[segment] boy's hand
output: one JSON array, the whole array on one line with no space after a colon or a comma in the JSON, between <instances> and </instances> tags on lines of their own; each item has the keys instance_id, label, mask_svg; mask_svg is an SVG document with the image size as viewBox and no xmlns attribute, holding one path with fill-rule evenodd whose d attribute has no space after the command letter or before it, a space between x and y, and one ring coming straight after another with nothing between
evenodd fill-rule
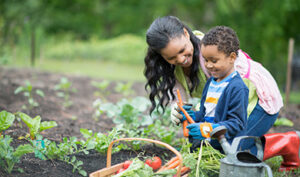
<instances>
[{"instance_id":1,"label":"boy's hand","mask_svg":"<svg viewBox=\"0 0 300 177\"><path fill-rule=\"evenodd\" d=\"M203 123L198 123L190 124L186 127L189 129L189 135L193 137L193 139L197 139L202 140L210 137L210 132L215 128L221 125L217 124L214 124L205 122L201 122Z\"/></svg>"},{"instance_id":2,"label":"boy's hand","mask_svg":"<svg viewBox=\"0 0 300 177\"><path fill-rule=\"evenodd\" d=\"M172 123L176 124L177 125L187 119L186 118L185 116L180 109L176 103L171 106L171 119ZM193 119L195 119L195 114L193 110L191 110L192 106L191 104L186 104L188 105L184 105L183 107L192 118Z\"/></svg>"}]
</instances>

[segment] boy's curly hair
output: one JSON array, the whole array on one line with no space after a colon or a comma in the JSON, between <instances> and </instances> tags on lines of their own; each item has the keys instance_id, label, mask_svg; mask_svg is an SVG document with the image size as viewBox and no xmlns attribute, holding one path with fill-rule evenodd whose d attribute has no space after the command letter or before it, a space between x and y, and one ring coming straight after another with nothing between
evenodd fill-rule
<instances>
[{"instance_id":1,"label":"boy's curly hair","mask_svg":"<svg viewBox=\"0 0 300 177\"><path fill-rule=\"evenodd\" d=\"M239 45L239 40L234 30L228 27L224 26L216 26L208 31L203 38L201 42L204 46L211 45L216 45L218 46L218 50L223 52L228 56L232 53L230 52L235 52L237 56L238 55Z\"/></svg>"}]
</instances>

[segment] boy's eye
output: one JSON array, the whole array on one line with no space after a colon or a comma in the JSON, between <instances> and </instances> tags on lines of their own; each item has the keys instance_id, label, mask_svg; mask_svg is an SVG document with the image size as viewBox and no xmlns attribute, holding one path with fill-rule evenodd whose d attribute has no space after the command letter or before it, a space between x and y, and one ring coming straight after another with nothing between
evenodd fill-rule
<instances>
[{"instance_id":1,"label":"boy's eye","mask_svg":"<svg viewBox=\"0 0 300 177\"><path fill-rule=\"evenodd\" d=\"M216 63L218 61L216 60L212 60L213 63Z\"/></svg>"}]
</instances>

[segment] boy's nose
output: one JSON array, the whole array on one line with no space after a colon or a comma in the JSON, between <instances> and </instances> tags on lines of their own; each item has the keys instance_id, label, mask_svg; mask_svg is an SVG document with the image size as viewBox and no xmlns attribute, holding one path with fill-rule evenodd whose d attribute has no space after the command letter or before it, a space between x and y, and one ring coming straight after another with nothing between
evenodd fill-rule
<instances>
[{"instance_id":1,"label":"boy's nose","mask_svg":"<svg viewBox=\"0 0 300 177\"><path fill-rule=\"evenodd\" d=\"M214 65L209 62L206 62L205 65L207 68L212 68L213 66Z\"/></svg>"}]
</instances>

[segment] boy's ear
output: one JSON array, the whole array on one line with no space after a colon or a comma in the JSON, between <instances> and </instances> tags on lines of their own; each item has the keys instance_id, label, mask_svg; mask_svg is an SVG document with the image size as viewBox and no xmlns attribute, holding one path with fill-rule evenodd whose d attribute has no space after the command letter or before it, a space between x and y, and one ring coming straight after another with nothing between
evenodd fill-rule
<instances>
[{"instance_id":1,"label":"boy's ear","mask_svg":"<svg viewBox=\"0 0 300 177\"><path fill-rule=\"evenodd\" d=\"M237 57L236 53L235 52L231 52L229 58L230 56L230 62L233 64L235 61Z\"/></svg>"},{"instance_id":2,"label":"boy's ear","mask_svg":"<svg viewBox=\"0 0 300 177\"><path fill-rule=\"evenodd\" d=\"M186 28L183 28L184 34L189 40L190 38L190 36Z\"/></svg>"}]
</instances>

